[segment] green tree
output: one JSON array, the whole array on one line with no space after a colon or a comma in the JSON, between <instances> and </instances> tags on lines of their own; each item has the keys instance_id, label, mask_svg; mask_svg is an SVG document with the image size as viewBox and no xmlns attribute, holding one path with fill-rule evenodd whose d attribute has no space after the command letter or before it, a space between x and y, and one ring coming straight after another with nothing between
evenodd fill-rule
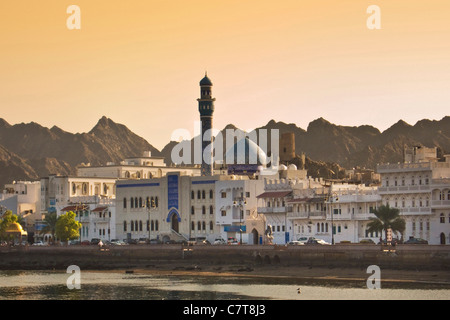
<instances>
[{"instance_id":1,"label":"green tree","mask_svg":"<svg viewBox=\"0 0 450 320\"><path fill-rule=\"evenodd\" d=\"M405 230L405 226L406 224L404 219L400 217L400 211L396 208L392 208L388 205L381 205L381 206L373 211L373 212L376 217L370 217L368 225L368 232L381 232L384 230L385 234L385 238L387 241L387 231L390 227L394 233L400 232L403 239L403 234Z\"/></svg>"},{"instance_id":2,"label":"green tree","mask_svg":"<svg viewBox=\"0 0 450 320\"><path fill-rule=\"evenodd\" d=\"M52 240L55 239L56 228L57 216L56 212L53 212L46 214L44 220L45 225L40 232L40 234L45 234L50 233L52 236Z\"/></svg>"},{"instance_id":3,"label":"green tree","mask_svg":"<svg viewBox=\"0 0 450 320\"><path fill-rule=\"evenodd\" d=\"M79 231L81 227L81 223L75 220L76 215L73 211L68 211L68 212L59 216L56 222L55 231L58 238L66 242L70 240L76 239L80 237Z\"/></svg>"}]
</instances>

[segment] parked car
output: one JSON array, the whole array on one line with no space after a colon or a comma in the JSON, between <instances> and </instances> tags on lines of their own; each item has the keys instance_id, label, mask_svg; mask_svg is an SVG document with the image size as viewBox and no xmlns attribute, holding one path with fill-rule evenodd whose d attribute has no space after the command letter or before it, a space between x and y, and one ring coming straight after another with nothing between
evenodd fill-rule
<instances>
[{"instance_id":1,"label":"parked car","mask_svg":"<svg viewBox=\"0 0 450 320\"><path fill-rule=\"evenodd\" d=\"M126 243L125 242L118 239L112 239L110 243L112 244L110 245L118 245L116 246L126 245Z\"/></svg>"},{"instance_id":2,"label":"parked car","mask_svg":"<svg viewBox=\"0 0 450 320\"><path fill-rule=\"evenodd\" d=\"M362 244L375 244L375 242L371 239L363 239L359 242Z\"/></svg>"},{"instance_id":3,"label":"parked car","mask_svg":"<svg viewBox=\"0 0 450 320\"><path fill-rule=\"evenodd\" d=\"M331 245L331 244L327 242L322 239L314 238L315 237L310 237L306 243L308 245Z\"/></svg>"},{"instance_id":4,"label":"parked car","mask_svg":"<svg viewBox=\"0 0 450 320\"><path fill-rule=\"evenodd\" d=\"M191 246L196 244L196 239L194 238L189 238L188 243L187 241L188 246Z\"/></svg>"},{"instance_id":5,"label":"parked car","mask_svg":"<svg viewBox=\"0 0 450 320\"><path fill-rule=\"evenodd\" d=\"M42 241L38 241L32 244L34 246L46 246L46 244Z\"/></svg>"},{"instance_id":6,"label":"parked car","mask_svg":"<svg viewBox=\"0 0 450 320\"><path fill-rule=\"evenodd\" d=\"M303 244L307 244L306 243L308 240L308 238L306 237L300 237L296 240L299 242Z\"/></svg>"},{"instance_id":7,"label":"parked car","mask_svg":"<svg viewBox=\"0 0 450 320\"><path fill-rule=\"evenodd\" d=\"M300 241L292 241L288 242L288 245L304 245L304 243Z\"/></svg>"},{"instance_id":8,"label":"parked car","mask_svg":"<svg viewBox=\"0 0 450 320\"><path fill-rule=\"evenodd\" d=\"M216 245L224 245L226 244L225 240L222 239L222 238L218 238L214 240L213 244Z\"/></svg>"},{"instance_id":9,"label":"parked car","mask_svg":"<svg viewBox=\"0 0 450 320\"><path fill-rule=\"evenodd\" d=\"M148 244L149 242L150 241L146 238L138 238L140 239L136 242L139 244Z\"/></svg>"},{"instance_id":10,"label":"parked car","mask_svg":"<svg viewBox=\"0 0 450 320\"><path fill-rule=\"evenodd\" d=\"M92 243L88 240L85 240L80 243L82 245L89 245Z\"/></svg>"},{"instance_id":11,"label":"parked car","mask_svg":"<svg viewBox=\"0 0 450 320\"><path fill-rule=\"evenodd\" d=\"M238 245L239 243L236 238L230 237L229 237L227 241L227 244L230 245Z\"/></svg>"},{"instance_id":12,"label":"parked car","mask_svg":"<svg viewBox=\"0 0 450 320\"><path fill-rule=\"evenodd\" d=\"M92 238L90 242L91 245L98 245L101 240L98 238Z\"/></svg>"},{"instance_id":13,"label":"parked car","mask_svg":"<svg viewBox=\"0 0 450 320\"><path fill-rule=\"evenodd\" d=\"M408 244L428 244L428 241L420 238L414 238L412 237L410 238L406 241L403 243Z\"/></svg>"}]
</instances>

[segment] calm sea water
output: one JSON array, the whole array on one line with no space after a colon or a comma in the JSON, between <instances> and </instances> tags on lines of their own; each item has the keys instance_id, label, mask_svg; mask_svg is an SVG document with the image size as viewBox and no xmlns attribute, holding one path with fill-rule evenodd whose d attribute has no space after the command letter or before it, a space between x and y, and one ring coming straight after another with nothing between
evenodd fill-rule
<instances>
[{"instance_id":1,"label":"calm sea water","mask_svg":"<svg viewBox=\"0 0 450 320\"><path fill-rule=\"evenodd\" d=\"M359 299L370 300L375 299L416 300L450 300L450 289L437 285L430 285L382 284L382 288L378 290L368 290L364 281L319 281L304 281L300 282L284 281L258 278L226 277L176 276L160 276L145 274L127 274L123 272L101 272L85 271L80 274L80 289L69 289L66 282L71 275L64 272L30 271L0 271L0 299L7 300L85 300L89 299L100 300L224 300L246 299L251 300L269 299L282 300L352 300Z\"/></svg>"}]
</instances>

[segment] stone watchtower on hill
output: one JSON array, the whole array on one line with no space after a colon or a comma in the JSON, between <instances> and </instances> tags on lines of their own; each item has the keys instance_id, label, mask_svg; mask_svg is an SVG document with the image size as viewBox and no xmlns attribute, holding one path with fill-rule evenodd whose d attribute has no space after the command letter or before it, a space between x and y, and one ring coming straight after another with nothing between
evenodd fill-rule
<instances>
[{"instance_id":1,"label":"stone watchtower on hill","mask_svg":"<svg viewBox=\"0 0 450 320\"><path fill-rule=\"evenodd\" d=\"M197 101L200 114L201 126L202 153L201 176L213 176L212 135L212 124L214 108L214 104L215 98L212 98L212 88L213 84L208 77L206 72L204 78L200 82L200 88L201 92L200 97ZM210 147L207 160L205 154L205 150Z\"/></svg>"}]
</instances>

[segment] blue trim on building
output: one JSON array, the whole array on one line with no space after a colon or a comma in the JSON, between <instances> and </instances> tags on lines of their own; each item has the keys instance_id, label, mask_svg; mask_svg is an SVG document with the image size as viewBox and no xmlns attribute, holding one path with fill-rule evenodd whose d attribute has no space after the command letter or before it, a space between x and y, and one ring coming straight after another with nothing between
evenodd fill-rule
<instances>
[{"instance_id":1,"label":"blue trim on building","mask_svg":"<svg viewBox=\"0 0 450 320\"><path fill-rule=\"evenodd\" d=\"M181 217L177 209L173 208L172 207L168 214L166 220L166 222L170 222L171 221L170 219L173 213L175 213L177 216L178 222L181 222Z\"/></svg>"},{"instance_id":2,"label":"blue trim on building","mask_svg":"<svg viewBox=\"0 0 450 320\"><path fill-rule=\"evenodd\" d=\"M192 183L193 185L198 184L213 184L217 181L213 180L206 180L202 181L192 181Z\"/></svg>"},{"instance_id":3,"label":"blue trim on building","mask_svg":"<svg viewBox=\"0 0 450 320\"><path fill-rule=\"evenodd\" d=\"M117 188L136 187L149 187L158 186L161 184L157 183L144 183L142 184L117 184L116 187Z\"/></svg>"}]
</instances>

